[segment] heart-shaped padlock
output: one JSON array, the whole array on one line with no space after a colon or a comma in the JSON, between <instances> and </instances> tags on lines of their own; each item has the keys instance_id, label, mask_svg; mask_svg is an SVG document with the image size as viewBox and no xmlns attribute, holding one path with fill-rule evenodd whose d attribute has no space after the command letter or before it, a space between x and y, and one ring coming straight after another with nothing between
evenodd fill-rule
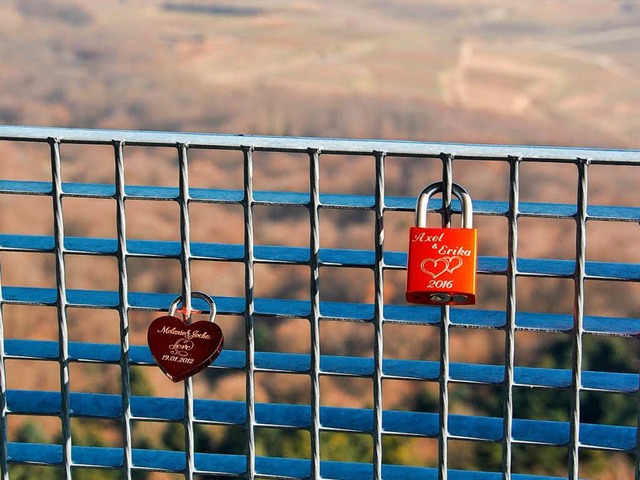
<instances>
[{"instance_id":1,"label":"heart-shaped padlock","mask_svg":"<svg viewBox=\"0 0 640 480\"><path fill-rule=\"evenodd\" d=\"M215 360L221 352L224 341L222 330L214 321L216 313L216 306L212 298L201 292L192 292L190 296L204 299L210 306L210 315L208 320L187 324L186 320L190 317L191 312L188 307L183 308L185 320L176 317L177 306L182 302L182 296L175 299L171 304L168 315L157 318L150 324L147 335L149 348L160 369L174 382L179 382L203 370Z\"/></svg>"}]
</instances>

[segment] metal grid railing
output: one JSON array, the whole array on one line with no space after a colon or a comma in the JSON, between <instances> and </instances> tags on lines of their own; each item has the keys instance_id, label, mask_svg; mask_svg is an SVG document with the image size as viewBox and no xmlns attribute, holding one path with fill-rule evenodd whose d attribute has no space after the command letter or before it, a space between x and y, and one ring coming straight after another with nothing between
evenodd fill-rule
<instances>
[{"instance_id":1,"label":"metal grid railing","mask_svg":"<svg viewBox=\"0 0 640 480\"><path fill-rule=\"evenodd\" d=\"M553 477L511 471L514 445L547 445L568 447L567 479L579 478L580 454L585 448L632 454L637 480L640 461L637 421L635 426L581 423L581 397L587 392L617 393L638 399L639 376L634 373L588 371L582 368L584 335L636 338L640 335L640 319L585 315L585 281L634 283L640 281L640 267L635 263L595 262L586 258L587 221L640 222L640 206L594 206L587 203L589 167L593 165L640 167L640 152L582 149L297 138L18 127L0 127L0 141L46 143L50 146L51 181L0 180L0 195L34 195L50 197L53 203L53 236L0 233L0 252L52 252L55 256L56 289L0 284L0 415L2 478L10 479L10 464L59 465L65 478L73 478L75 467L118 469L126 479L139 470L182 473L188 479L204 475L282 478L425 478L452 479L501 478L540 479ZM385 163L406 157L441 160L442 181L451 186L454 162L488 160L508 164L509 201L474 201L475 215L506 217L508 241L506 257L479 256L478 264L479 284L489 275L505 277L507 283L504 311L390 304L384 300L385 271L406 269L406 253L385 250L385 214L413 211L416 198L388 196L385 187ZM244 266L244 298L214 297L220 314L244 316L245 351L224 350L214 366L220 369L244 369L246 381L246 401L236 402L195 396L191 378L184 382L184 399L143 397L131 394L130 367L154 363L146 346L130 344L130 314L132 310L165 311L175 294L130 291L126 260L139 257L179 259L183 295L190 298L192 260L238 262ZM527 162L564 163L577 165L576 205L520 202L520 167ZM520 218L575 219L575 260L518 258ZM256 245L254 238L254 206L306 207L309 213L309 248ZM253 190L254 152L295 152L309 157L309 193ZM322 248L319 231L321 210L332 208L374 211L374 251ZM180 231L179 242L134 240L127 237L125 203L132 199L172 201L179 205ZM193 242L190 233L190 205L199 202L242 206L244 214L244 245ZM200 189L189 186L189 153L200 148L243 152L243 190ZM325 194L320 190L320 162L324 154L371 157L375 166L375 195ZM60 146L66 144L113 145L115 170L115 184L63 183ZM124 181L128 146L149 146L177 149L179 172L178 187L136 186ZM115 200L117 239L66 236L62 204L63 197ZM516 366L516 332L568 332L572 340L570 369L539 368ZM520 277L571 279L574 286L572 315L521 312L516 304ZM308 355L256 351L255 319L264 316L307 318L310 326L310 349ZM8 305L45 305L57 308L58 342L4 338L1 307ZM407 324L436 327L441 338L438 362L384 357L384 325ZM374 277L374 304L321 301L320 269L324 266L372 269ZM309 266L309 301L256 297L254 267L261 263ZM450 360L450 336L453 329L504 330L504 365L461 364ZM373 350L369 358L321 355L320 324L328 320L363 322L373 324ZM67 311L71 307L111 309L119 313L120 345L70 342ZM65 256L71 254L116 257L118 268L118 291L68 289ZM568 421L517 418L514 414L514 391L516 387L568 390L572 399ZM440 384L437 413L383 410L383 381L391 378ZM289 373L310 377L310 405L256 403L255 373ZM56 361L60 370L59 391L21 391L6 388L7 360L30 359ZM503 417L449 413L451 384L502 386ZM372 379L373 395L369 409L322 406L320 376L364 377ZM263 457L256 452L256 428L265 427L308 430L311 439L307 459ZM73 392L70 387L70 365L75 362L119 364L122 395ZM437 439L437 465L430 466L386 464L383 435L413 436ZM501 444L501 471L481 472L448 468L451 458L448 446L455 439ZM371 435L373 445L371 463L325 461L321 451L321 434L327 430ZM138 449L132 444L132 421L182 422L185 442L184 452ZM60 445L10 442L8 418L19 414L60 416L62 428ZM194 450L195 424L242 425L245 429L245 456ZM116 419L122 422L122 448L73 445L71 421L77 417ZM439 209L438 200L429 209Z\"/></svg>"}]
</instances>

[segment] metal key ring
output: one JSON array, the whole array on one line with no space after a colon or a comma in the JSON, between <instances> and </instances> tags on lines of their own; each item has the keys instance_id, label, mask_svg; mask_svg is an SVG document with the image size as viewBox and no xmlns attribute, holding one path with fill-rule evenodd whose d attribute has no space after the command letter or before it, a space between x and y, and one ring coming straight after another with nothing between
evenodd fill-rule
<instances>
[{"instance_id":1,"label":"metal key ring","mask_svg":"<svg viewBox=\"0 0 640 480\"><path fill-rule=\"evenodd\" d=\"M203 300L208 304L210 308L209 321L215 323L215 317L217 310L216 305L212 298L208 295L202 292L194 291L190 293L192 298L199 298ZM181 295L174 299L170 305L169 316L175 316L176 311L178 306L183 300L183 296ZM191 311L199 312L190 308L189 314L184 314L186 319L191 318Z\"/></svg>"}]
</instances>

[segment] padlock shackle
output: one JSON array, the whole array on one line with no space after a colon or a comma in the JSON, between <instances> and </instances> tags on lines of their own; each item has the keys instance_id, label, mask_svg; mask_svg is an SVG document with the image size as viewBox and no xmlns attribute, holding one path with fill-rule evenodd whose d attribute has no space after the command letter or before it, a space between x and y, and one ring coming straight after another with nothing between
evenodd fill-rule
<instances>
[{"instance_id":1,"label":"padlock shackle","mask_svg":"<svg viewBox=\"0 0 640 480\"><path fill-rule=\"evenodd\" d=\"M216 305L212 298L208 295L202 292L196 291L191 291L191 298L199 298L205 301L209 306L209 321L215 322L215 318L217 311ZM174 299L170 305L169 312L169 316L175 316L179 304L183 303L183 296L181 295ZM186 317L187 320L190 316L190 312Z\"/></svg>"},{"instance_id":2,"label":"padlock shackle","mask_svg":"<svg viewBox=\"0 0 640 480\"><path fill-rule=\"evenodd\" d=\"M428 203L431 197L435 194L444 192L444 182L435 182L425 187L418 197L416 211L416 227L426 228L427 224L427 215ZM467 190L458 184L452 183L452 192L458 199L461 203L462 223L463 228L473 228L473 215L471 198Z\"/></svg>"}]
</instances>

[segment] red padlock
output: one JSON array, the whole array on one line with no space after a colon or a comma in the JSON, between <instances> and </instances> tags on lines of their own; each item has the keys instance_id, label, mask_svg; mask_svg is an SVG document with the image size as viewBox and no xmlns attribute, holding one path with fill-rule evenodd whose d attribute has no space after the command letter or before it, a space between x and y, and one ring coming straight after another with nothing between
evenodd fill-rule
<instances>
[{"instance_id":1,"label":"red padlock","mask_svg":"<svg viewBox=\"0 0 640 480\"><path fill-rule=\"evenodd\" d=\"M224 337L221 329L214 321L216 313L216 305L211 297L201 292L193 291L190 296L200 298L209 304L210 314L209 320L187 324L186 320L190 318L191 313L200 311L192 310L189 305L183 305L182 311L185 321L175 316L178 304L184 301L182 296L176 298L171 304L169 314L155 319L150 325L147 334L149 348L160 369L174 382L183 380L203 370L215 360L221 352L224 342Z\"/></svg>"},{"instance_id":2,"label":"red padlock","mask_svg":"<svg viewBox=\"0 0 640 480\"><path fill-rule=\"evenodd\" d=\"M444 186L442 181L428 185L418 197L416 212L416 227L411 227L410 232L407 272L406 300L411 303L437 305L466 305L475 304L476 296L477 229L472 228L472 205L471 198L466 190L458 184L452 184L452 193L461 201L462 228L426 228L427 220L427 206L430 198L435 194L443 191Z\"/></svg>"}]
</instances>

